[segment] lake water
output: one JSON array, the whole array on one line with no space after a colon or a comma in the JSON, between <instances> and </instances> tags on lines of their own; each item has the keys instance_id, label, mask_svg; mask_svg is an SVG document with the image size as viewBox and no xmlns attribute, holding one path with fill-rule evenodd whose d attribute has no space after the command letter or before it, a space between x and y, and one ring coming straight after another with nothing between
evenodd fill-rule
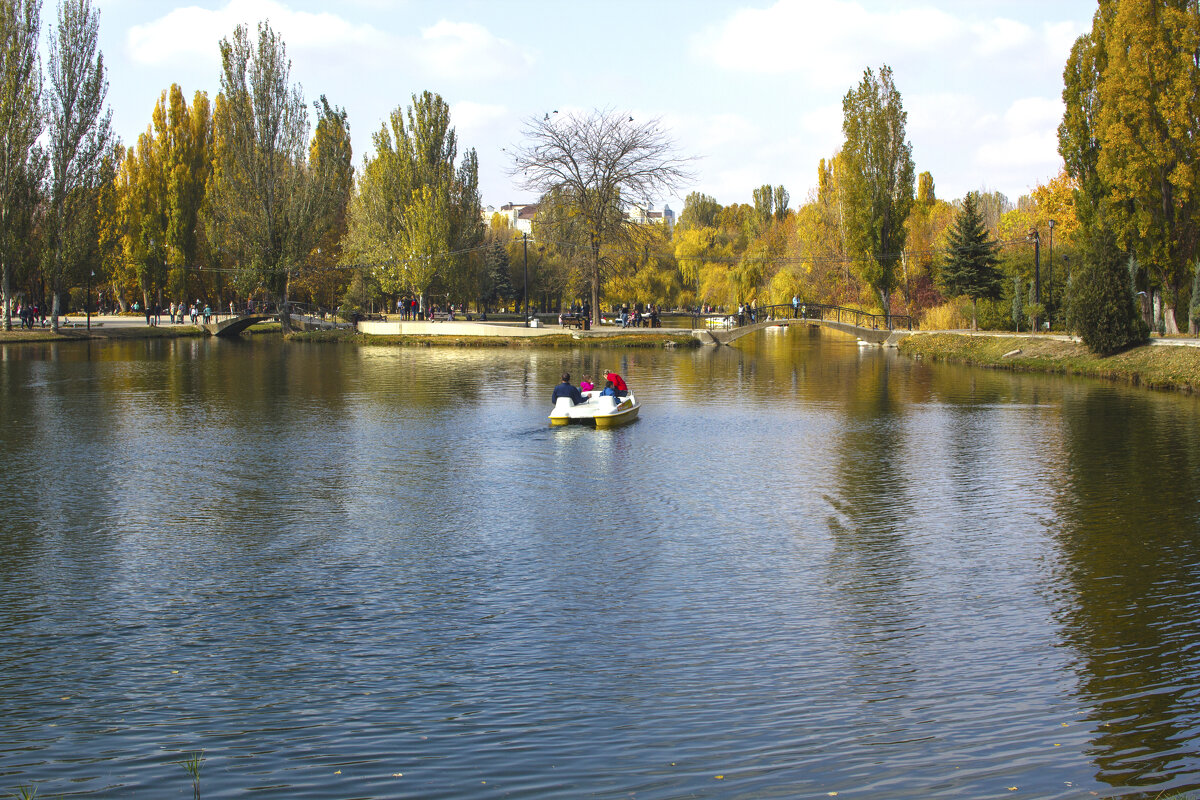
<instances>
[{"instance_id":1,"label":"lake water","mask_svg":"<svg viewBox=\"0 0 1200 800\"><path fill-rule=\"evenodd\" d=\"M191 797L181 760L202 750L201 795L306 798L677 797L1022 798L1151 797L1166 789L1200 787L1200 410L1195 399L1081 381L924 364L831 336L798 330L760 333L728 348L685 351L411 348L284 344L270 337L0 347L0 793L35 784L40 797ZM644 404L638 422L615 431L547 427L550 392L561 370L596 375L607 367L623 373Z\"/></svg>"}]
</instances>

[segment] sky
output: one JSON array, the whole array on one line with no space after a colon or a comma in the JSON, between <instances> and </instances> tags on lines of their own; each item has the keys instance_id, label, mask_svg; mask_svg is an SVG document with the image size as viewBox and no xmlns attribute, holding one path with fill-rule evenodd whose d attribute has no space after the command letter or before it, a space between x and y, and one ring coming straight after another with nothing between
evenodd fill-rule
<instances>
[{"instance_id":1,"label":"sky","mask_svg":"<svg viewBox=\"0 0 1200 800\"><path fill-rule=\"evenodd\" d=\"M1074 39L1089 29L1096 0L892 0L760 0L737 2L694 0L521 0L342 0L336 3L301 0L92 0L101 13L101 45L108 71L115 132L129 145L147 127L156 98L173 83L215 96L219 82L219 42L240 23L267 21L286 41L293 77L311 103L322 95L348 113L357 166L372 149L371 138L394 108L411 105L413 95L430 89L448 101L461 152L474 147L479 157L481 193L485 206L536 201L512 176L508 151L522 142L523 123L549 113L609 111L658 121L691 165L695 180L676 197L659 199L680 212L685 193L699 190L723 203L752 202L752 190L762 184L785 185L796 208L814 191L820 159L832 156L843 142L841 100L869 68L890 65L903 100L917 172L931 171L939 198L953 200L974 189L999 190L1014 201L1060 172L1056 130L1062 115L1062 70ZM46 0L43 13L46 23L56 15L56 0Z\"/></svg>"}]
</instances>

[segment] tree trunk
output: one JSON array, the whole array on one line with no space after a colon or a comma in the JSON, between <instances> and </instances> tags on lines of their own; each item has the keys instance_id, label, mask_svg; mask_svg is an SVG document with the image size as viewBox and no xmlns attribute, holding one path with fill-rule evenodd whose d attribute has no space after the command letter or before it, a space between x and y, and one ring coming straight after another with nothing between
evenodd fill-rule
<instances>
[{"instance_id":1,"label":"tree trunk","mask_svg":"<svg viewBox=\"0 0 1200 800\"><path fill-rule=\"evenodd\" d=\"M972 298L973 305L972 308L972 329L975 333L978 331L977 318L977 298Z\"/></svg>"},{"instance_id":2,"label":"tree trunk","mask_svg":"<svg viewBox=\"0 0 1200 800\"><path fill-rule=\"evenodd\" d=\"M599 327L600 323L599 286L600 279L599 256L599 242L594 240L593 247L593 259L591 281L591 305L592 325Z\"/></svg>"},{"instance_id":3,"label":"tree trunk","mask_svg":"<svg viewBox=\"0 0 1200 800\"><path fill-rule=\"evenodd\" d=\"M890 293L882 289L879 290L885 321L885 325L889 330L891 327L890 310Z\"/></svg>"},{"instance_id":4,"label":"tree trunk","mask_svg":"<svg viewBox=\"0 0 1200 800\"><path fill-rule=\"evenodd\" d=\"M51 328L54 333L59 333L60 294L57 286L55 286L53 291L52 304Z\"/></svg>"},{"instance_id":5,"label":"tree trunk","mask_svg":"<svg viewBox=\"0 0 1200 800\"><path fill-rule=\"evenodd\" d=\"M1175 314L1175 309L1173 303L1168 299L1164 304L1163 313L1165 329L1165 334L1178 334L1179 330L1177 324Z\"/></svg>"},{"instance_id":6,"label":"tree trunk","mask_svg":"<svg viewBox=\"0 0 1200 800\"><path fill-rule=\"evenodd\" d=\"M11 280L10 273L7 261L5 261L0 269L2 273L2 279L0 279L0 300L3 304L3 325L5 331L12 331L11 310L11 295L10 284Z\"/></svg>"},{"instance_id":7,"label":"tree trunk","mask_svg":"<svg viewBox=\"0 0 1200 800\"><path fill-rule=\"evenodd\" d=\"M285 275L284 283L279 312L279 317L281 325L281 333L286 334L292 331L290 316L290 312L288 306L288 296L290 285L291 273L289 268Z\"/></svg>"},{"instance_id":8,"label":"tree trunk","mask_svg":"<svg viewBox=\"0 0 1200 800\"><path fill-rule=\"evenodd\" d=\"M1157 332L1162 331L1162 303L1161 290L1155 288L1152 293L1152 310L1153 316L1152 331Z\"/></svg>"}]
</instances>

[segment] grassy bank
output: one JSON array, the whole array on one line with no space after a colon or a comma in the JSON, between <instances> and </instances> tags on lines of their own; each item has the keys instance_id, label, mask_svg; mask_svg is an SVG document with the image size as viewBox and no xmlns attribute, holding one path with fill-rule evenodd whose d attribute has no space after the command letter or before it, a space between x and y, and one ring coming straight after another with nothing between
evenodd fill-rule
<instances>
[{"instance_id":1,"label":"grassy bank","mask_svg":"<svg viewBox=\"0 0 1200 800\"><path fill-rule=\"evenodd\" d=\"M623 348L699 347L700 343L690 335L682 334L631 333L597 337L585 336L578 338L568 333L534 337L470 336L440 335L412 335L380 336L361 334L351 330L297 332L289 335L289 341L304 342L340 342L352 344L410 347L467 347L566 348L590 347L603 348Z\"/></svg>"},{"instance_id":2,"label":"grassy bank","mask_svg":"<svg viewBox=\"0 0 1200 800\"><path fill-rule=\"evenodd\" d=\"M1193 392L1200 391L1200 348L1181 346L1172 347L1143 345L1106 357L1094 355L1082 344L1058 340L1016 337L969 336L955 334L930 334L907 337L898 345L901 353L917 358L1021 371L1087 376L1159 389Z\"/></svg>"}]
</instances>

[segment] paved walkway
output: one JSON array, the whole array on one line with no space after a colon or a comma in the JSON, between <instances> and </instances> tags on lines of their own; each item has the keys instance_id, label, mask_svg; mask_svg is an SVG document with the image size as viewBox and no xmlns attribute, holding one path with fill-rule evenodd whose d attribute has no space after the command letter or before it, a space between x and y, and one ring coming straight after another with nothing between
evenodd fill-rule
<instances>
[{"instance_id":1,"label":"paved walkway","mask_svg":"<svg viewBox=\"0 0 1200 800\"><path fill-rule=\"evenodd\" d=\"M1079 337L1067 334L1051 333L974 331L966 329L964 330L925 331L913 331L911 335L946 334L999 338L1034 338L1060 341L1081 342ZM1155 335L1147 342L1153 346L1177 346L1200 347L1200 338L1194 337L1160 337Z\"/></svg>"}]
</instances>

